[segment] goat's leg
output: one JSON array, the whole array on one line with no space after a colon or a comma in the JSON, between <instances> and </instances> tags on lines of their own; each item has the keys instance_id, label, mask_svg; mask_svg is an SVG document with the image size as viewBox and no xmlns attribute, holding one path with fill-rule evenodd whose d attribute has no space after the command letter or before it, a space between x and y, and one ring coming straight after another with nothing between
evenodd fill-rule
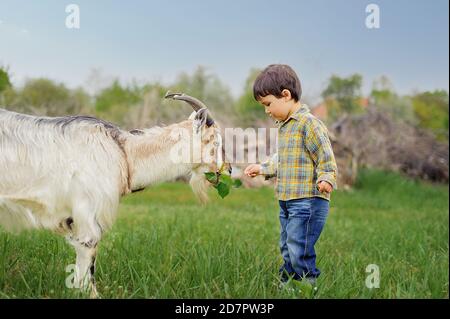
<instances>
[{"instance_id":1,"label":"goat's leg","mask_svg":"<svg viewBox=\"0 0 450 319\"><path fill-rule=\"evenodd\" d=\"M95 268L97 248L97 244L100 240L102 233L101 228L96 220L97 213L95 211L95 206L89 201L89 197L83 197L82 191L74 200L75 203L72 209L72 216L73 220L71 236L71 241L75 248L77 256L76 259L76 270L75 279L81 290L87 292L88 290L91 294L91 297L98 297L94 275L95 273Z\"/></svg>"},{"instance_id":2,"label":"goat's leg","mask_svg":"<svg viewBox=\"0 0 450 319\"><path fill-rule=\"evenodd\" d=\"M91 298L97 298L98 294L96 289L95 274L95 268L97 249L96 247L91 248L91 247L80 245L77 250L77 264L76 268L78 273L78 278L80 284L80 288L84 291L89 291Z\"/></svg>"},{"instance_id":3,"label":"goat's leg","mask_svg":"<svg viewBox=\"0 0 450 319\"><path fill-rule=\"evenodd\" d=\"M68 239L74 247L76 251L76 268L75 275L74 279L76 287L80 288L84 292L90 292L90 298L97 298L98 296L95 279L95 269L97 249L97 244L91 244L81 243L72 239Z\"/></svg>"}]
</instances>

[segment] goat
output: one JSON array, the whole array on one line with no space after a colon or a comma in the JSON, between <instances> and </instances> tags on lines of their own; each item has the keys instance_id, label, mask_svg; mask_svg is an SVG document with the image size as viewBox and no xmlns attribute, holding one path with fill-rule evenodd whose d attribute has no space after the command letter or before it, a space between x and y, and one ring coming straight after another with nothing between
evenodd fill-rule
<instances>
[{"instance_id":1,"label":"goat","mask_svg":"<svg viewBox=\"0 0 450 319\"><path fill-rule=\"evenodd\" d=\"M164 127L126 131L109 122L89 116L37 117L0 109L0 223L7 231L17 231L36 228L47 229L65 236L76 251L75 285L90 293L92 297L98 297L94 278L97 246L104 232L110 229L116 218L120 198L134 191L140 190L152 184L190 175L190 184L194 192L201 201L207 201L206 191L208 184L203 172L214 171L218 174L225 168L231 173L231 166L225 162L223 145L219 127L211 117L207 108L201 101L181 93L166 94L165 98L185 101L195 109L187 120ZM174 149L191 150L192 142L198 140L201 147L210 152L203 152L198 148L194 148L194 153L201 153L198 161L188 160L174 160Z\"/></svg>"}]
</instances>

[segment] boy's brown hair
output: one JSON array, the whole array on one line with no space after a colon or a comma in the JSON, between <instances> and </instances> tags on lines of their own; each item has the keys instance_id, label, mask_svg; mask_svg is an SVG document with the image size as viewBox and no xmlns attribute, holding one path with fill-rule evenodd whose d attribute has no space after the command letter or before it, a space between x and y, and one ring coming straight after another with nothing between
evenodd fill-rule
<instances>
[{"instance_id":1,"label":"boy's brown hair","mask_svg":"<svg viewBox=\"0 0 450 319\"><path fill-rule=\"evenodd\" d=\"M262 97L269 95L273 95L278 98L282 98L282 91L285 89L289 90L293 99L297 102L300 100L302 92L300 80L294 70L290 66L282 64L271 64L262 71L255 80L253 87L253 94L255 99L257 100Z\"/></svg>"}]
</instances>

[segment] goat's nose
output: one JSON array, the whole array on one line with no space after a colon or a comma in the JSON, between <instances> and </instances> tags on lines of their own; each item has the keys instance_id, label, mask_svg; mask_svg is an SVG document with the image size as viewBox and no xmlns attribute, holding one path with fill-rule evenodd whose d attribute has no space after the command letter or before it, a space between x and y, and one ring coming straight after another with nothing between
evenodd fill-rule
<instances>
[{"instance_id":1,"label":"goat's nose","mask_svg":"<svg viewBox=\"0 0 450 319\"><path fill-rule=\"evenodd\" d=\"M232 171L232 166L230 165L228 169L229 174L231 175Z\"/></svg>"}]
</instances>

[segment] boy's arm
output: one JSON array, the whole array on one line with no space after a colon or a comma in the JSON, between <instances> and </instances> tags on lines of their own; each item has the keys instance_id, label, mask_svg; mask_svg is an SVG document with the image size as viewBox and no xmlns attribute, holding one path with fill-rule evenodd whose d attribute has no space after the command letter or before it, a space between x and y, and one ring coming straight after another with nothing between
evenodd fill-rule
<instances>
[{"instance_id":1,"label":"boy's arm","mask_svg":"<svg viewBox=\"0 0 450 319\"><path fill-rule=\"evenodd\" d=\"M266 179L276 176L277 172L278 160L278 155L279 154L275 153L265 162L261 164L261 173L263 176L264 174Z\"/></svg>"},{"instance_id":2,"label":"boy's arm","mask_svg":"<svg viewBox=\"0 0 450 319\"><path fill-rule=\"evenodd\" d=\"M316 165L317 179L317 184L323 181L325 181L332 185L333 189L337 189L337 166L332 148L325 125L317 119L312 119L306 127L305 134L305 144L312 157L312 158Z\"/></svg>"}]
</instances>

